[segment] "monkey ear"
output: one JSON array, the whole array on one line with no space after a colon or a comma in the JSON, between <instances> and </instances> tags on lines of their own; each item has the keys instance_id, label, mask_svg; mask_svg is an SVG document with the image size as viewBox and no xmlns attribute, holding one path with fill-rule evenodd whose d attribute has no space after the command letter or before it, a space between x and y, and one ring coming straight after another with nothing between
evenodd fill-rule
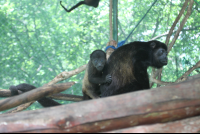
<instances>
[{"instance_id":1,"label":"monkey ear","mask_svg":"<svg viewBox=\"0 0 200 134\"><path fill-rule=\"evenodd\" d=\"M155 48L156 44L157 43L153 42L149 45L153 48Z\"/></svg>"}]
</instances>

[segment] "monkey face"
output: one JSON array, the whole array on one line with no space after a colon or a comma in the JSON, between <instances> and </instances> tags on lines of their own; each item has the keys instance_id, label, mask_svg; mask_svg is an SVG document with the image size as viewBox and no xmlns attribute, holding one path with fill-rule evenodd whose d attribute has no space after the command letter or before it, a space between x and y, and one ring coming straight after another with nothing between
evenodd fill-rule
<instances>
[{"instance_id":1,"label":"monkey face","mask_svg":"<svg viewBox=\"0 0 200 134\"><path fill-rule=\"evenodd\" d=\"M155 63L154 65L158 68L160 68L164 66L165 65L167 65L168 61L167 54L167 50L166 50L163 48L158 48L158 49L154 51L154 56L153 56Z\"/></svg>"},{"instance_id":2,"label":"monkey face","mask_svg":"<svg viewBox=\"0 0 200 134\"><path fill-rule=\"evenodd\" d=\"M104 58L96 58L92 60L92 62L94 66L98 71L102 71L105 65L106 61Z\"/></svg>"},{"instance_id":3,"label":"monkey face","mask_svg":"<svg viewBox=\"0 0 200 134\"><path fill-rule=\"evenodd\" d=\"M98 71L102 71L105 65L106 61L106 55L104 51L101 50L97 50L95 51L90 55L90 59L93 65Z\"/></svg>"}]
</instances>

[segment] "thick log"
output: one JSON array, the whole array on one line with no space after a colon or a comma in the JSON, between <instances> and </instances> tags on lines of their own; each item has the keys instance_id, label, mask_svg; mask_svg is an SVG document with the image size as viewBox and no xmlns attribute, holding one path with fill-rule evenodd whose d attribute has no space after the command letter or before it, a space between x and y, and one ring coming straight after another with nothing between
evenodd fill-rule
<instances>
[{"instance_id":1,"label":"thick log","mask_svg":"<svg viewBox=\"0 0 200 134\"><path fill-rule=\"evenodd\" d=\"M114 131L110 131L107 133L199 133L200 131L200 116L196 117L195 117L182 120L168 123L156 124L151 125L147 125L139 126L131 128L118 130Z\"/></svg>"},{"instance_id":2,"label":"thick log","mask_svg":"<svg viewBox=\"0 0 200 134\"><path fill-rule=\"evenodd\" d=\"M44 97L47 96L57 93L61 92L69 88L76 83L72 82L69 82L67 83L57 84L48 86L44 86L33 90L20 95L8 98L0 101L0 111L6 110L17 106L31 101L35 101Z\"/></svg>"},{"instance_id":3,"label":"thick log","mask_svg":"<svg viewBox=\"0 0 200 134\"><path fill-rule=\"evenodd\" d=\"M200 79L196 79L191 81L177 84L169 86L157 88L158 89L140 91L116 96L99 99L96 99L88 101L79 102L72 104L65 105L42 109L28 112L28 111L12 114L6 114L0 116L0 132L58 132L104 132L119 129L126 128L138 125L150 124L155 123L161 123L173 121L187 118L200 115Z\"/></svg>"}]
</instances>

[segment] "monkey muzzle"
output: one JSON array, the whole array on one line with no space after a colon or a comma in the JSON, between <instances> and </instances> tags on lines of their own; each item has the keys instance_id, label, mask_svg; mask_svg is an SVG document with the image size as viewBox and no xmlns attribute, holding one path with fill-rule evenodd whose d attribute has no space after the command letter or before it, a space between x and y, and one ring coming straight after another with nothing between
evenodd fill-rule
<instances>
[{"instance_id":1,"label":"monkey muzzle","mask_svg":"<svg viewBox=\"0 0 200 134\"><path fill-rule=\"evenodd\" d=\"M104 66L98 66L97 69L98 71L102 71Z\"/></svg>"}]
</instances>

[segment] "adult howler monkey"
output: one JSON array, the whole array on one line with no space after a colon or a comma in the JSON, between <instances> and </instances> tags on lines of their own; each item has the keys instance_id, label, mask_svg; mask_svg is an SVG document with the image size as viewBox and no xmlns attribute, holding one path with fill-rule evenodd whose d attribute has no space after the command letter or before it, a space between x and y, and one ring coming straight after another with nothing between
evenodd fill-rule
<instances>
[{"instance_id":1,"label":"adult howler monkey","mask_svg":"<svg viewBox=\"0 0 200 134\"><path fill-rule=\"evenodd\" d=\"M106 76L102 76L102 70L104 69L106 62L106 53L104 51L100 50L96 50L90 55L90 59L87 65L83 81L82 88L83 96L84 100L99 98L100 94L100 84L107 84L111 83L112 79L110 74L106 74Z\"/></svg>"},{"instance_id":2,"label":"adult howler monkey","mask_svg":"<svg viewBox=\"0 0 200 134\"><path fill-rule=\"evenodd\" d=\"M32 90L36 88L36 87L29 84L23 83L24 84L20 84L16 86L10 86L10 88L9 88L11 92L11 96L19 95L18 94L18 90L22 91L23 92L27 92ZM39 103L44 107L49 107L53 106L62 105L57 102L49 98L44 97L44 98L38 100Z\"/></svg>"},{"instance_id":3,"label":"adult howler monkey","mask_svg":"<svg viewBox=\"0 0 200 134\"><path fill-rule=\"evenodd\" d=\"M132 42L117 49L112 53L107 62L107 66L103 72L107 74L111 74L112 78L112 81L110 85L108 85L104 84L100 86L101 93L101 97L105 97L124 93L146 89L150 88L149 84L149 80L147 70L148 67L151 66L156 68L160 68L167 64L168 60L167 57L167 47L164 43L154 40L153 41L145 42Z\"/></svg>"},{"instance_id":4,"label":"adult howler monkey","mask_svg":"<svg viewBox=\"0 0 200 134\"><path fill-rule=\"evenodd\" d=\"M83 0L85 1L81 1L74 6L70 9L69 10L65 8L62 4L62 1L60 1L60 5L64 8L66 12L70 12L81 5L84 4L86 5L96 7L94 8L98 7L99 3L100 0Z\"/></svg>"}]
</instances>

